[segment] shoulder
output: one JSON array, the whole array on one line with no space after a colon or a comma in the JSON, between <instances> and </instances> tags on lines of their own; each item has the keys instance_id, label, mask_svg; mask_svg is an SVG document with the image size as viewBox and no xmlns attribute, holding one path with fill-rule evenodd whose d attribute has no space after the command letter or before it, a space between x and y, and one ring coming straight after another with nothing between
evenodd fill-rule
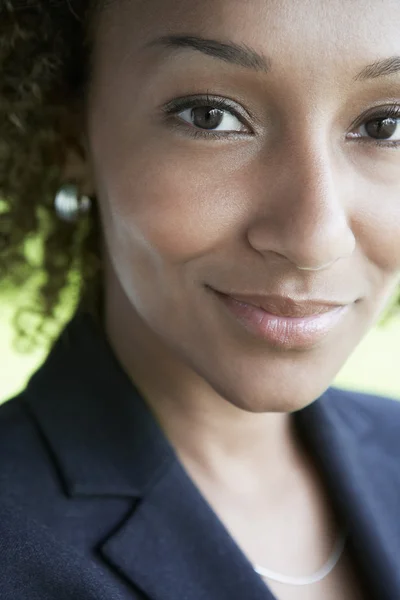
<instances>
[{"instance_id":1,"label":"shoulder","mask_svg":"<svg viewBox=\"0 0 400 600\"><path fill-rule=\"evenodd\" d=\"M65 491L65 485L52 452L27 402L27 391L0 406L0 598L6 600L56 599L123 597L118 592L118 586L111 588L107 573L103 573L94 560L92 545L102 540L122 517L128 509L127 501L103 503L101 498L93 498L82 503L82 498L70 498Z\"/></svg>"},{"instance_id":2,"label":"shoulder","mask_svg":"<svg viewBox=\"0 0 400 600\"><path fill-rule=\"evenodd\" d=\"M54 479L53 469L45 443L25 401L25 392L24 392L0 405L0 501L29 502L25 492L29 491L29 501L33 503L35 494L39 503L41 494L45 494Z\"/></svg>"},{"instance_id":3,"label":"shoulder","mask_svg":"<svg viewBox=\"0 0 400 600\"><path fill-rule=\"evenodd\" d=\"M305 437L310 443L314 442L314 449L319 452L323 450L328 454L334 452L342 454L354 455L360 451L365 455L374 456L374 461L382 461L383 457L390 456L400 459L400 401L383 394L351 390L332 386L327 389L318 399L296 415L296 421Z\"/></svg>"},{"instance_id":4,"label":"shoulder","mask_svg":"<svg viewBox=\"0 0 400 600\"><path fill-rule=\"evenodd\" d=\"M400 400L381 394L347 390L331 386L328 391L327 396L328 413L331 414L342 431L351 435L357 434L358 440L380 448L382 452L394 452L398 455L400 451Z\"/></svg>"},{"instance_id":5,"label":"shoulder","mask_svg":"<svg viewBox=\"0 0 400 600\"><path fill-rule=\"evenodd\" d=\"M400 399L376 393L356 391L345 389L333 386L329 388L328 395L331 402L335 403L339 411L345 411L349 415L359 414L374 418L381 422L391 422L393 418L398 423L400 419Z\"/></svg>"},{"instance_id":6,"label":"shoulder","mask_svg":"<svg viewBox=\"0 0 400 600\"><path fill-rule=\"evenodd\" d=\"M0 466L4 467L11 455L15 461L19 457L24 459L29 457L34 447L40 446L34 423L30 416L24 401L24 392L19 395L9 400L0 405Z\"/></svg>"}]
</instances>

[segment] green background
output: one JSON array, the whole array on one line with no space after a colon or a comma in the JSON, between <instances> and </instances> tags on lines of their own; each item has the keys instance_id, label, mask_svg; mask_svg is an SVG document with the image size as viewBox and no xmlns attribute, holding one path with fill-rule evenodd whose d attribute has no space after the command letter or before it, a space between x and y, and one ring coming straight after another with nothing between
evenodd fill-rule
<instances>
[{"instance_id":1,"label":"green background","mask_svg":"<svg viewBox=\"0 0 400 600\"><path fill-rule=\"evenodd\" d=\"M380 327L376 326L367 334L343 367L333 383L344 388L381 394L400 399L400 365L398 360L400 340L400 317L396 317L386 325ZM24 387L30 375L42 362L47 352L47 348L41 348L31 354L19 354L12 349L13 333L10 324L12 309L11 304L0 304L0 356L1 360L0 397L0 402L12 397Z\"/></svg>"}]
</instances>

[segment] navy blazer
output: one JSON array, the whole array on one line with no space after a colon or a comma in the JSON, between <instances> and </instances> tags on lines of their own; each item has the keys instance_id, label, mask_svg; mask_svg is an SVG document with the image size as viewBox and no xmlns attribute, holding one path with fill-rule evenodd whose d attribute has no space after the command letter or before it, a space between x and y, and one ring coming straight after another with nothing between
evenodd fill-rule
<instances>
[{"instance_id":1,"label":"navy blazer","mask_svg":"<svg viewBox=\"0 0 400 600\"><path fill-rule=\"evenodd\" d=\"M108 342L89 316L79 312L62 333L44 364L32 378L24 392L0 407L0 599L7 600L270 600L274 597L189 477L149 409L115 357ZM318 464L335 505L348 526L352 551L372 599L400 600L400 403L389 398L329 388L317 401L292 415L298 431Z\"/></svg>"}]
</instances>

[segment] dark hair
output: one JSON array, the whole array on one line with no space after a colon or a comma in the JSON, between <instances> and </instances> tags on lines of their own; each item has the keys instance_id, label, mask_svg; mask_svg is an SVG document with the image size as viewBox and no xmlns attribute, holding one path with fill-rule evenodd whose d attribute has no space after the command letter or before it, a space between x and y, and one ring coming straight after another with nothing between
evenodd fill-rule
<instances>
[{"instance_id":1,"label":"dark hair","mask_svg":"<svg viewBox=\"0 0 400 600\"><path fill-rule=\"evenodd\" d=\"M65 290L73 290L72 303L83 303L95 316L99 314L101 281L100 230L98 214L96 210L73 226L58 219L53 208L55 195L62 184L62 169L68 144L74 145L65 123L71 110L82 106L90 74L91 40L96 14L111 0L2 0L0 7L0 206L0 275L4 294L23 285L35 292L29 295L28 305L16 310L14 321L19 340L30 343L37 341L49 322L58 322L57 311L61 305Z\"/></svg>"},{"instance_id":2,"label":"dark hair","mask_svg":"<svg viewBox=\"0 0 400 600\"><path fill-rule=\"evenodd\" d=\"M29 348L37 342L43 333L48 340L48 323L59 324L60 317L57 311L62 304L64 291L70 289L69 302L75 304L81 301L95 314L98 309L101 266L100 253L100 231L95 202L91 215L74 225L61 221L54 213L54 198L62 183L62 173L67 146L75 148L67 124L71 111L81 109L89 73L91 24L99 4L96 0L4 0L0 7L0 251L1 292L5 295L24 286L26 293L15 312L14 323L19 341Z\"/></svg>"}]
</instances>

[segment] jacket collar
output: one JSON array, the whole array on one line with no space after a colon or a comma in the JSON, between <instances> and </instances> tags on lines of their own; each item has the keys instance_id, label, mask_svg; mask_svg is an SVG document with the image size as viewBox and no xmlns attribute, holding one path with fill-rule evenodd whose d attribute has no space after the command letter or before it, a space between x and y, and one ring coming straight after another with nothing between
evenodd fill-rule
<instances>
[{"instance_id":1,"label":"jacket collar","mask_svg":"<svg viewBox=\"0 0 400 600\"><path fill-rule=\"evenodd\" d=\"M186 473L139 392L119 365L106 339L88 315L79 312L62 333L44 365L30 380L25 398L56 458L69 496L123 496L142 499L129 517L102 547L104 557L153 600L175 600L180 597L196 600L272 600L272 596ZM400 553L400 521L398 517L400 489L398 426L400 406L390 405L395 421L379 413L369 396L357 395L331 387L311 405L292 415L299 434L317 462L335 503L346 522L361 566L372 585L379 589L380 600L400 598L400 575L397 564Z\"/></svg>"},{"instance_id":2,"label":"jacket collar","mask_svg":"<svg viewBox=\"0 0 400 600\"><path fill-rule=\"evenodd\" d=\"M141 497L157 476L175 459L174 452L139 393L118 362L105 336L87 313L79 312L65 328L44 364L28 383L27 400L58 461L69 496L100 495Z\"/></svg>"},{"instance_id":3,"label":"jacket collar","mask_svg":"<svg viewBox=\"0 0 400 600\"><path fill-rule=\"evenodd\" d=\"M400 552L400 472L399 468L400 444L398 433L400 422L400 405L396 401L366 394L357 394L331 387L322 397L305 409L298 412L296 416L297 426L305 444L310 450L320 468L332 501L347 524L350 539L365 579L380 600L400 599L400 572L398 567Z\"/></svg>"}]
</instances>

